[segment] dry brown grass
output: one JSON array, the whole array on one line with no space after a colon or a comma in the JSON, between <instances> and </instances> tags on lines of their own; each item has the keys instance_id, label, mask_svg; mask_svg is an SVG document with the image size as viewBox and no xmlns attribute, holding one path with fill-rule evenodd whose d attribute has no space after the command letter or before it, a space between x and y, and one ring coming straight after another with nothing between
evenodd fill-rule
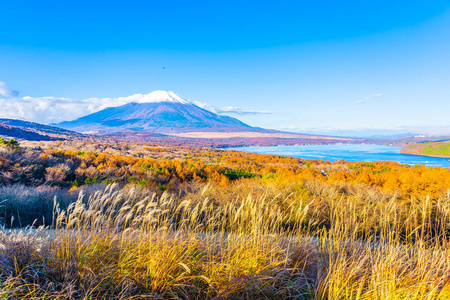
<instances>
[{"instance_id":1,"label":"dry brown grass","mask_svg":"<svg viewBox=\"0 0 450 300\"><path fill-rule=\"evenodd\" d=\"M114 185L87 198L82 196L66 210L58 210L54 230L2 231L0 235L1 296L6 299L302 299L450 299L450 251L447 232L450 226L449 194L439 195L437 202L427 198L403 200L394 195L361 186L333 185L312 181L293 184L268 181L242 180L230 186L221 188L210 185L194 187L183 197L166 193L159 197L137 187L120 190Z\"/></svg>"}]
</instances>

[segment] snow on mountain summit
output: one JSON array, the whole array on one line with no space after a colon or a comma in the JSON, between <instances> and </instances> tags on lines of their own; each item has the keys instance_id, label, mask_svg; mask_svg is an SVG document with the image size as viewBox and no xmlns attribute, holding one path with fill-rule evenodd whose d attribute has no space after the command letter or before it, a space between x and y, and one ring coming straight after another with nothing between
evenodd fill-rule
<instances>
[{"instance_id":1,"label":"snow on mountain summit","mask_svg":"<svg viewBox=\"0 0 450 300\"><path fill-rule=\"evenodd\" d=\"M124 98L120 100L126 100L123 102L146 103L154 103L167 102L185 104L190 104L190 102L189 101L182 98L172 91L157 90L147 94L136 94L126 97L122 97Z\"/></svg>"}]
</instances>

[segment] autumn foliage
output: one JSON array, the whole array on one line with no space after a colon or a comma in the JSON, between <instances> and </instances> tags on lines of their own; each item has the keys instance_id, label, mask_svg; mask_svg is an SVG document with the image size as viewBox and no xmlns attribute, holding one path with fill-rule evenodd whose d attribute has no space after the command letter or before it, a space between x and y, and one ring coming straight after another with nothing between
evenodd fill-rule
<instances>
[{"instance_id":1,"label":"autumn foliage","mask_svg":"<svg viewBox=\"0 0 450 300\"><path fill-rule=\"evenodd\" d=\"M192 181L207 182L215 182L223 187L238 179L269 180L286 182L296 182L308 179L313 179L328 183L346 183L355 185L362 184L369 187L375 187L388 192L396 192L404 196L435 195L446 191L450 186L449 168L401 165L395 162L383 161L369 163L359 162L309 160L275 155L266 155L206 148L179 147L175 149L171 148L140 145L135 145L135 150L130 150L129 146L116 147L114 153L108 150L108 145L98 147L91 151L76 149L59 149L61 142L48 149L38 149L21 150L6 148L0 154L0 184L22 184L30 186L80 187L87 184L106 183L134 184L165 190L176 190L182 185Z\"/></svg>"}]
</instances>

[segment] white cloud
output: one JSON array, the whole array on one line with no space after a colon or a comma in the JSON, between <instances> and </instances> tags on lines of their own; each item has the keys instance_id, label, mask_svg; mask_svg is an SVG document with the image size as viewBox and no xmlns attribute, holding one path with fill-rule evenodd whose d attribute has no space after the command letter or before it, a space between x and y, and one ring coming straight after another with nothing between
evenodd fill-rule
<instances>
[{"instance_id":1,"label":"white cloud","mask_svg":"<svg viewBox=\"0 0 450 300\"><path fill-rule=\"evenodd\" d=\"M368 99L369 100L376 97L380 97L384 94L379 93L377 94L375 94L370 96L366 96L362 98L362 100L355 101L354 103L359 104L361 104L368 103Z\"/></svg>"},{"instance_id":2,"label":"white cloud","mask_svg":"<svg viewBox=\"0 0 450 300\"><path fill-rule=\"evenodd\" d=\"M217 112L220 113L225 113L241 115L258 114L271 114L271 112L267 111L262 111L248 110L236 107L228 106L230 107L227 107L217 108Z\"/></svg>"},{"instance_id":3,"label":"white cloud","mask_svg":"<svg viewBox=\"0 0 450 300\"><path fill-rule=\"evenodd\" d=\"M247 110L242 108L230 106L226 107L218 107L203 103L197 101L193 101L191 102L197 106L215 113L220 114L226 114L247 115L266 114L270 114L273 113L269 111L265 111Z\"/></svg>"},{"instance_id":4,"label":"white cloud","mask_svg":"<svg viewBox=\"0 0 450 300\"><path fill-rule=\"evenodd\" d=\"M190 102L197 106L206 110L213 111L211 112L217 113L216 108L216 107L211 105L194 100Z\"/></svg>"},{"instance_id":5,"label":"white cloud","mask_svg":"<svg viewBox=\"0 0 450 300\"><path fill-rule=\"evenodd\" d=\"M0 117L5 118L20 119L43 123L55 123L67 120L71 120L99 110L102 105L102 101L98 101L90 103L85 100L79 100L67 98L45 97L40 97L36 98L27 96L7 99L0 99L0 105L2 109L0 112Z\"/></svg>"},{"instance_id":6,"label":"white cloud","mask_svg":"<svg viewBox=\"0 0 450 300\"><path fill-rule=\"evenodd\" d=\"M5 82L0 81L0 96L9 98L16 97L19 93L18 91L12 90L9 88L7 86Z\"/></svg>"},{"instance_id":7,"label":"white cloud","mask_svg":"<svg viewBox=\"0 0 450 300\"><path fill-rule=\"evenodd\" d=\"M22 97L17 97L18 92L10 90L5 83L0 82L0 94L9 98L0 98L0 118L20 119L30 121L47 124L73 120L109 107L114 107L123 105L132 102L143 103L159 101L167 101L167 98L174 99L183 103L192 103L198 106L216 113L223 113L244 115L247 114L267 114L271 112L263 111L255 111L247 110L235 107L226 107L220 108L194 101L185 100L171 92L157 91L150 94L135 94L127 97L109 98L98 98L78 99L51 97L32 97L28 96Z\"/></svg>"}]
</instances>

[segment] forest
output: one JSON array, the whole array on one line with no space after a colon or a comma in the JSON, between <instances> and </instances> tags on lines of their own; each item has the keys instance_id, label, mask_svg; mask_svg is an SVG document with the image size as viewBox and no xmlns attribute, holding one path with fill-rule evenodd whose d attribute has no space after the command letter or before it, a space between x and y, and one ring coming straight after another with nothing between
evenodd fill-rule
<instances>
[{"instance_id":1,"label":"forest","mask_svg":"<svg viewBox=\"0 0 450 300\"><path fill-rule=\"evenodd\" d=\"M0 142L0 218L3 228L0 232L0 296L6 299L334 299L450 299L450 244L450 172L448 168L404 165L385 161L368 163L360 162L310 160L274 155L267 155L197 147L171 147L149 143L127 143L111 140L88 141L78 140L29 142L24 145L3 138Z\"/></svg>"}]
</instances>

